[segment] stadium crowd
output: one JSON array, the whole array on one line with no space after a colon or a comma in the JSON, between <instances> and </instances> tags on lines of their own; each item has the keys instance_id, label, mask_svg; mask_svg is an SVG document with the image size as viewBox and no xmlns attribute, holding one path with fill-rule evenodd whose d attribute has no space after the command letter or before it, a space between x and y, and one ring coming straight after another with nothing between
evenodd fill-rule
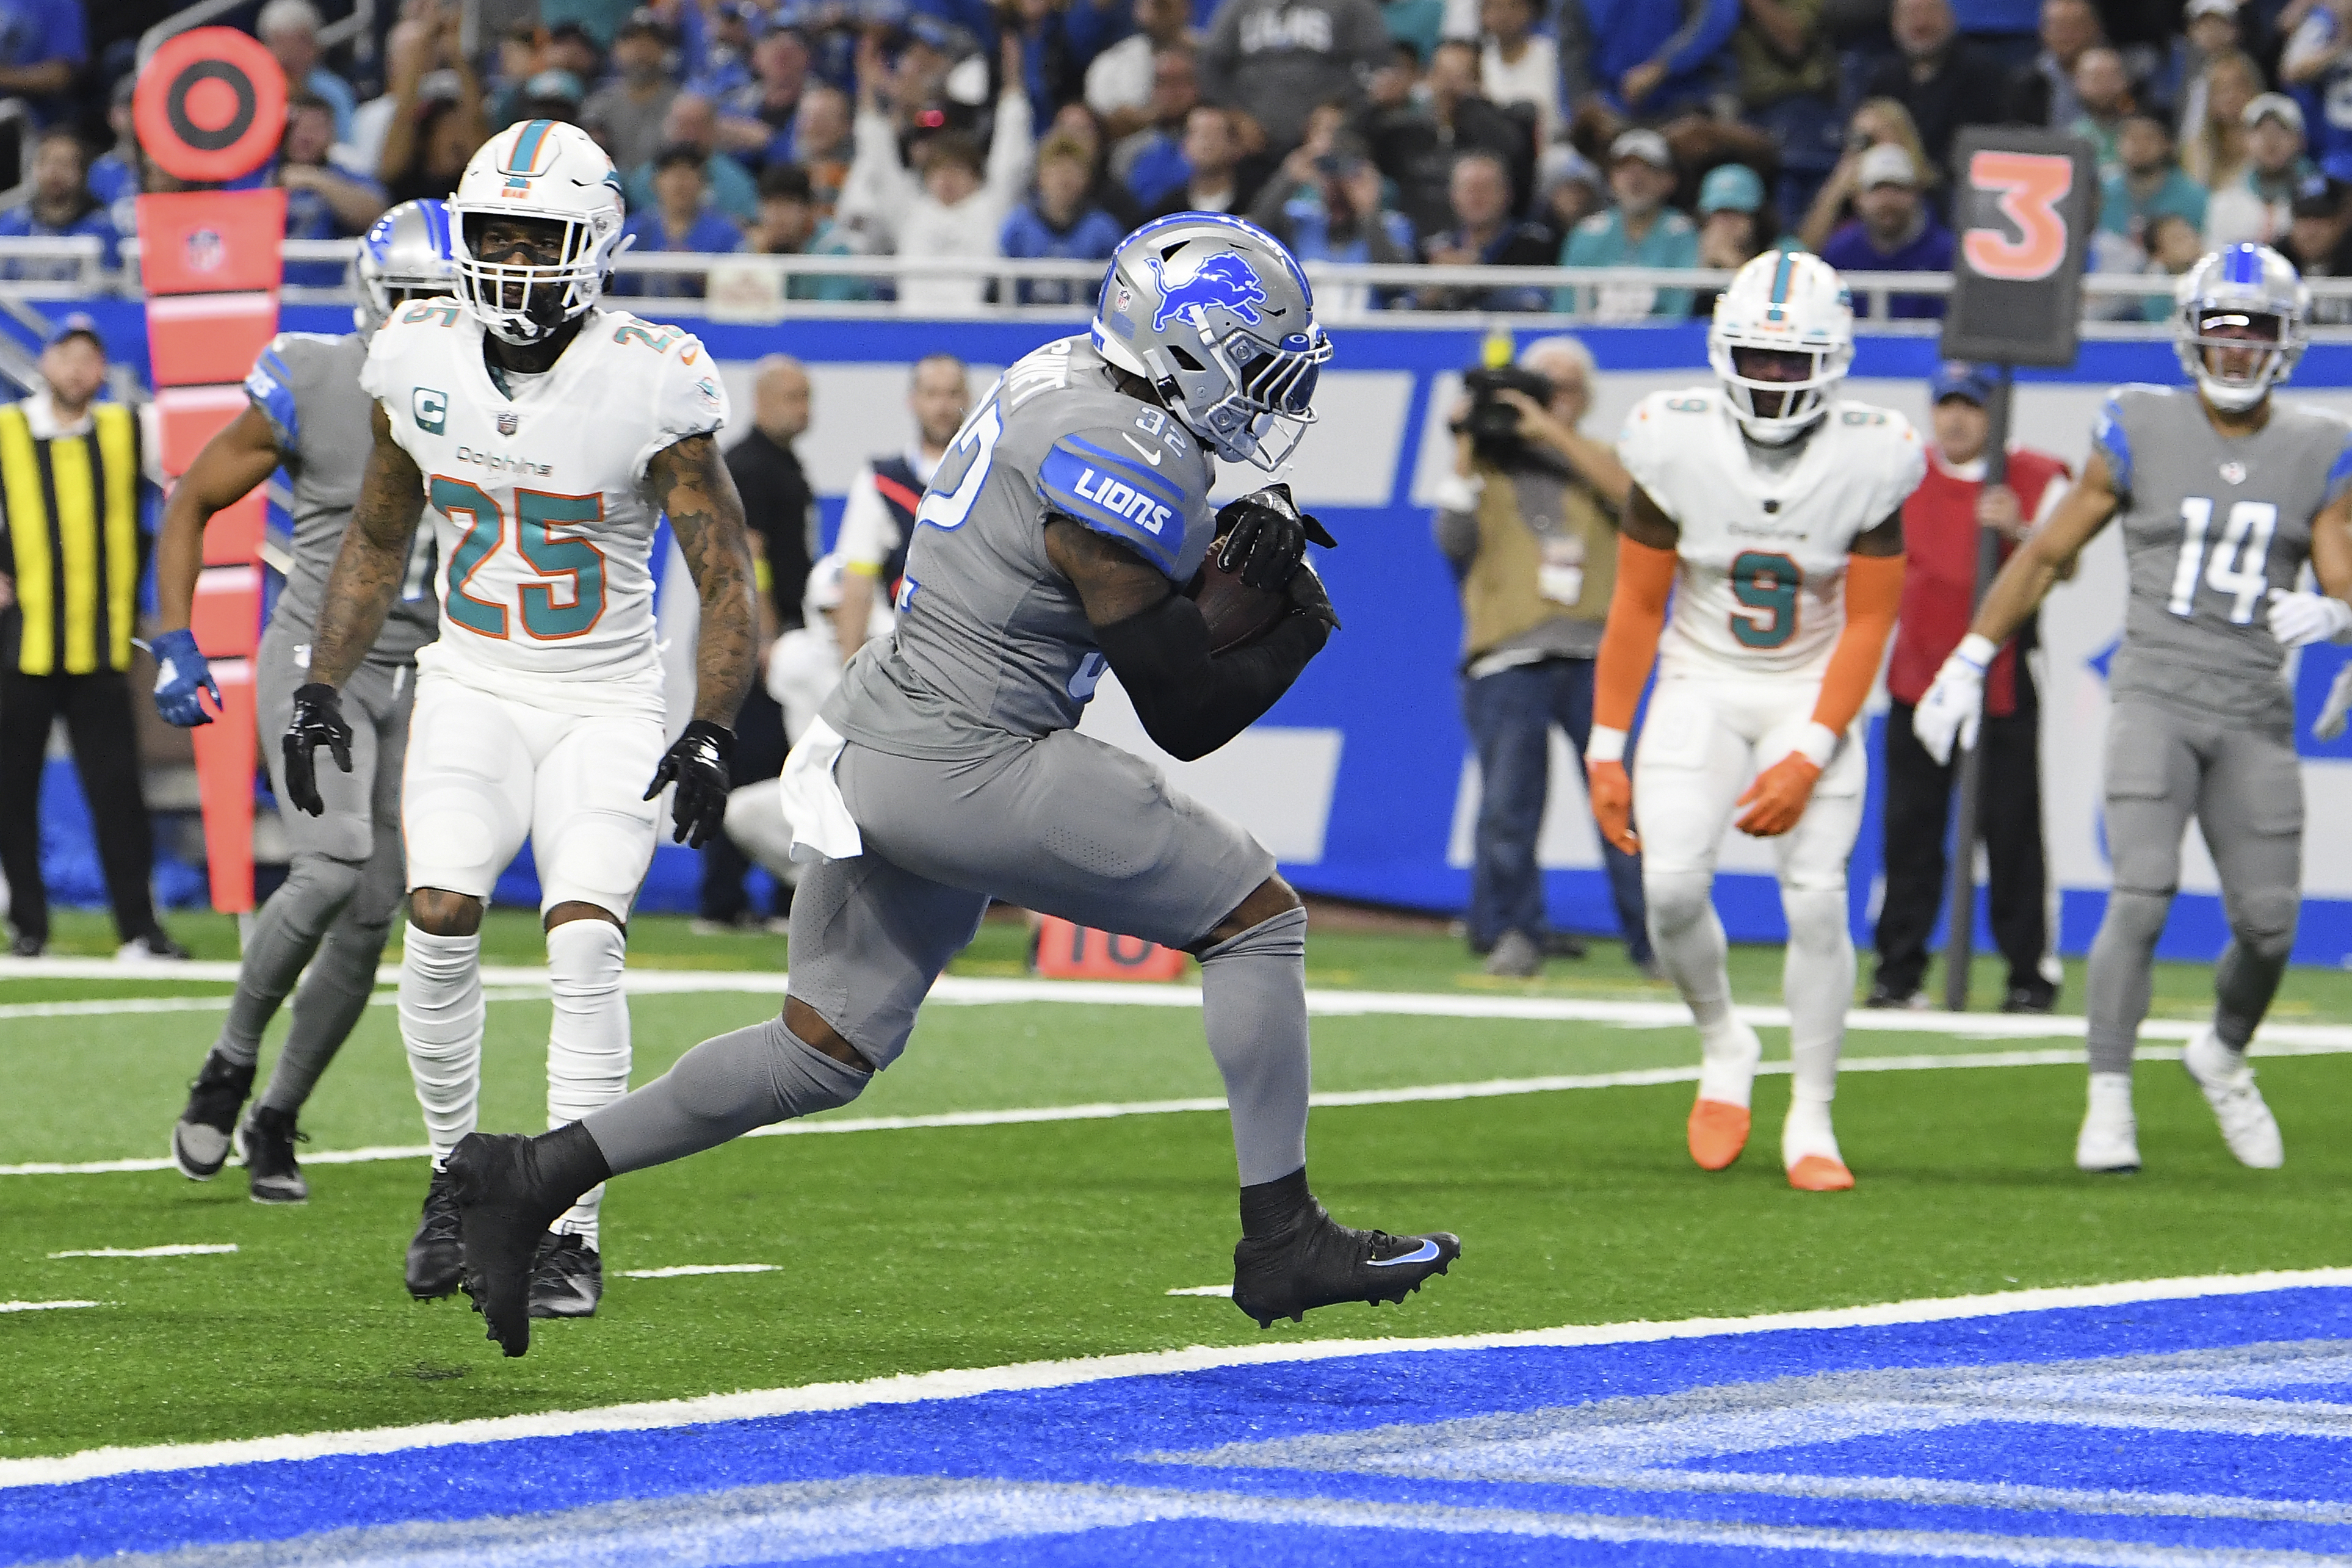
<instances>
[{"instance_id":1,"label":"stadium crowd","mask_svg":"<svg viewBox=\"0 0 2352 1568\"><path fill-rule=\"evenodd\" d=\"M1139 218L1188 208L1248 214L1310 261L1727 268L1771 246L1805 246L1847 273L1948 268L1948 158L1955 133L1972 123L2027 123L2078 132L2096 145L2103 178L2095 271L2179 276L2206 249L2243 239L2274 244L2310 276L2352 271L2352 0L494 0L478 9L476 50L454 0L404 0L375 48L323 47L313 0L268 0L251 25L289 72L289 124L279 157L257 177L289 192L289 238L354 236L393 202L446 193L473 147L520 118L558 118L588 129L625 172L637 252L1101 259ZM0 214L0 235L97 235L109 248L131 227L131 196L173 184L140 155L129 124L137 31L171 13L152 4L87 13L79 0L0 0L0 89L26 107L27 199ZM1612 320L1705 313L1710 291L1643 286L1595 289L1401 287L1350 303L1404 309L1556 309ZM997 287L971 277L902 285L909 308L975 304ZM864 298L890 286L851 273L793 276L793 298ZM624 289L695 295L700 277L638 273ZM2101 308L2161 316L2169 301L2124 297ZM1068 286L1022 284L1021 302L1062 303ZM1892 315L1934 316L1936 298L1895 296Z\"/></svg>"}]
</instances>

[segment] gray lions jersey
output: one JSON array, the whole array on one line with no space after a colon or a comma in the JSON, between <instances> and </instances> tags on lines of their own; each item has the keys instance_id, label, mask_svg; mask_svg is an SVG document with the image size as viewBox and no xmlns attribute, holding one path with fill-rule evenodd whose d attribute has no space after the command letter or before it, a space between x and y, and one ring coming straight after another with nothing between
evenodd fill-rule
<instances>
[{"instance_id":1,"label":"gray lions jersey","mask_svg":"<svg viewBox=\"0 0 2352 1568\"><path fill-rule=\"evenodd\" d=\"M2124 636L2108 677L2111 695L2145 697L2242 726L2293 725L2293 697L2283 678L2284 651L2270 632L2264 612L2272 589L2292 590L2308 556L2315 516L2352 483L2352 429L2332 415L2273 399L2268 422L2254 434L2225 439L2214 427L2193 390L2133 384L2115 390L2105 405L2093 439L2112 475L2128 565L2129 594Z\"/></svg>"},{"instance_id":2,"label":"gray lions jersey","mask_svg":"<svg viewBox=\"0 0 2352 1568\"><path fill-rule=\"evenodd\" d=\"M1213 538L1212 459L1167 412L1117 390L1107 364L1082 336L1049 343L1014 364L982 399L937 470L918 513L892 639L869 643L853 660L821 716L841 736L877 750L917 758L968 758L1076 726L1106 666L1076 588L1046 558L1045 521L1059 515L1119 541L1181 586L1196 572Z\"/></svg>"},{"instance_id":3,"label":"gray lions jersey","mask_svg":"<svg viewBox=\"0 0 2352 1568\"><path fill-rule=\"evenodd\" d=\"M245 383L246 394L268 420L292 486L291 567L271 618L309 638L357 497L372 445L373 401L358 383L370 342L364 335L279 334L262 350ZM416 531L401 591L368 657L373 661L404 664L437 635L433 528L428 521Z\"/></svg>"}]
</instances>

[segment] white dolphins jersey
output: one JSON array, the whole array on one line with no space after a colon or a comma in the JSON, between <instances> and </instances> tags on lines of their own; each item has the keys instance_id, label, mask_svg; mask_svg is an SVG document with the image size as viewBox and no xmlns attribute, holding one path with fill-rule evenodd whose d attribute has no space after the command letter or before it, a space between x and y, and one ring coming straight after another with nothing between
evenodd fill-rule
<instances>
[{"instance_id":1,"label":"white dolphins jersey","mask_svg":"<svg viewBox=\"0 0 2352 1568\"><path fill-rule=\"evenodd\" d=\"M1843 628L1843 580L1852 542L1896 511L1923 480L1925 448L1908 422L1894 410L1834 400L1819 425L1776 463L1771 449L1750 446L1717 388L1651 393L1631 413L1617 450L1631 476L1680 529L1676 586L1670 622L1660 642L1660 675L1784 675L1819 679Z\"/></svg>"},{"instance_id":2,"label":"white dolphins jersey","mask_svg":"<svg viewBox=\"0 0 2352 1568\"><path fill-rule=\"evenodd\" d=\"M484 329L455 298L416 300L397 310L373 339L360 383L385 410L394 439L422 470L438 545L441 637L418 653L419 671L446 674L486 691L556 712L664 714L655 615L652 547L659 510L639 493L650 459L677 441L719 429L730 406L717 369L697 338L681 329L598 308L547 373L508 378L511 397L493 381L483 354Z\"/></svg>"}]
</instances>

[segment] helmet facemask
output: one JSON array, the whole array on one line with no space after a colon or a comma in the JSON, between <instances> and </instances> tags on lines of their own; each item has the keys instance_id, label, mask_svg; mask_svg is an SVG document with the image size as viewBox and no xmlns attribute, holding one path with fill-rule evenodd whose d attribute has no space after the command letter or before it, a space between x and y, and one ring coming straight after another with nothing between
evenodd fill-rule
<instances>
[{"instance_id":1,"label":"helmet facemask","mask_svg":"<svg viewBox=\"0 0 2352 1568\"><path fill-rule=\"evenodd\" d=\"M1793 348L1784 340L1768 346L1733 340L1731 334L1718 334L1710 346L1710 360L1745 434L1763 445L1787 444L1809 429L1827 413L1829 390L1844 376L1852 349Z\"/></svg>"},{"instance_id":2,"label":"helmet facemask","mask_svg":"<svg viewBox=\"0 0 2352 1568\"><path fill-rule=\"evenodd\" d=\"M616 246L606 252L618 221L605 213L579 216L534 212L481 210L452 204L459 221L452 228L459 295L494 337L519 347L540 343L597 304ZM485 259L485 245L496 259Z\"/></svg>"},{"instance_id":3,"label":"helmet facemask","mask_svg":"<svg viewBox=\"0 0 2352 1568\"><path fill-rule=\"evenodd\" d=\"M2304 347L2294 322L2276 313L2204 302L2192 302L2184 311L2185 336L2179 340L2180 356L2208 401L2223 411L2244 413L2259 404L2273 385L2287 379Z\"/></svg>"},{"instance_id":4,"label":"helmet facemask","mask_svg":"<svg viewBox=\"0 0 2352 1568\"><path fill-rule=\"evenodd\" d=\"M1179 370L1202 375L1208 368L1179 343L1151 354L1150 375L1181 419L1216 455L1230 461L1246 461L1270 474L1280 470L1317 417L1311 405L1321 365L1330 358L1333 345L1318 327L1303 344L1288 340L1270 345L1238 325L1220 338L1207 326L1204 311L1195 308L1186 316L1198 331L1201 347L1223 377L1229 391L1203 407L1183 394L1186 377L1174 373Z\"/></svg>"}]
</instances>

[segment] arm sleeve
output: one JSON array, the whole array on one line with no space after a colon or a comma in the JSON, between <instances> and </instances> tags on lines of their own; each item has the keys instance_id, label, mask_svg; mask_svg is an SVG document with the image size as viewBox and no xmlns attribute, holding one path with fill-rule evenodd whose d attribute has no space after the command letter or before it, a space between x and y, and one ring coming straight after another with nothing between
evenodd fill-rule
<instances>
[{"instance_id":1,"label":"arm sleeve","mask_svg":"<svg viewBox=\"0 0 2352 1568\"><path fill-rule=\"evenodd\" d=\"M1905 573L1904 557L1849 557L1844 593L1846 620L1825 672L1812 720L1836 734L1843 734L1859 712L1877 677L1886 643L1896 619Z\"/></svg>"},{"instance_id":2,"label":"arm sleeve","mask_svg":"<svg viewBox=\"0 0 2352 1568\"><path fill-rule=\"evenodd\" d=\"M727 393L713 361L698 339L688 335L661 356L662 382L652 436L634 457L632 474L642 482L655 455L677 442L695 436L714 434L727 423L730 410Z\"/></svg>"},{"instance_id":3,"label":"arm sleeve","mask_svg":"<svg viewBox=\"0 0 2352 1568\"><path fill-rule=\"evenodd\" d=\"M1173 593L1150 610L1095 631L1097 641L1152 741L1179 760L1194 760L1218 750L1264 714L1289 687L1328 637L1323 622L1303 615L1286 615L1265 638L1212 658L1207 625L1194 601Z\"/></svg>"},{"instance_id":4,"label":"arm sleeve","mask_svg":"<svg viewBox=\"0 0 2352 1568\"><path fill-rule=\"evenodd\" d=\"M281 334L263 349L245 382L245 390L251 402L261 410L269 422L280 453L291 453L299 448L299 417L293 384L293 373L282 356L288 340Z\"/></svg>"},{"instance_id":5,"label":"arm sleeve","mask_svg":"<svg viewBox=\"0 0 2352 1568\"><path fill-rule=\"evenodd\" d=\"M2130 494L2132 480L2132 454L2119 393L2110 395L2104 403L2093 433L2093 449L2105 458L2109 470L2113 492L2120 498Z\"/></svg>"},{"instance_id":6,"label":"arm sleeve","mask_svg":"<svg viewBox=\"0 0 2352 1568\"><path fill-rule=\"evenodd\" d=\"M1173 579L1183 545L1188 520L1202 504L1180 481L1132 454L1108 431L1087 430L1062 436L1045 455L1037 470L1036 489L1044 508L1120 542Z\"/></svg>"},{"instance_id":7,"label":"arm sleeve","mask_svg":"<svg viewBox=\"0 0 2352 1568\"><path fill-rule=\"evenodd\" d=\"M1645 545L1621 535L1618 541L1617 576L1596 665L1593 723L1620 731L1629 731L1653 666L1673 584L1677 557L1675 552Z\"/></svg>"}]
</instances>

